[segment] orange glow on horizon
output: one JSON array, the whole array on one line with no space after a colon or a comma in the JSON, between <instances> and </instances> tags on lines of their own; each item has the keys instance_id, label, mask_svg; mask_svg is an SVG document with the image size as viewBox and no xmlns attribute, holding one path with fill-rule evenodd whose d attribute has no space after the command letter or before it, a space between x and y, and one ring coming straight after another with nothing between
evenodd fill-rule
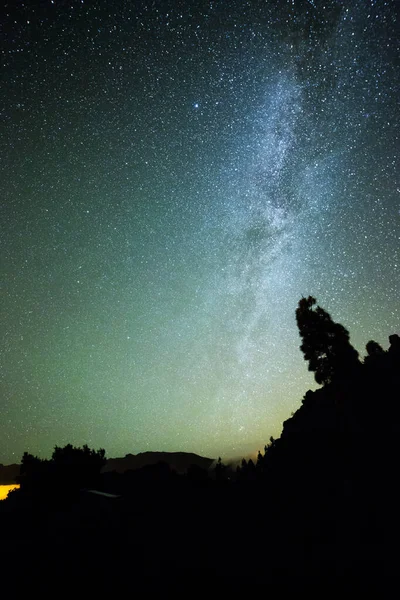
<instances>
[{"instance_id":1,"label":"orange glow on horizon","mask_svg":"<svg viewBox=\"0 0 400 600\"><path fill-rule=\"evenodd\" d=\"M0 500L2 500L6 499L7 496L10 490L11 491L12 490L20 487L20 485L14 484L10 484L6 485L0 485Z\"/></svg>"}]
</instances>

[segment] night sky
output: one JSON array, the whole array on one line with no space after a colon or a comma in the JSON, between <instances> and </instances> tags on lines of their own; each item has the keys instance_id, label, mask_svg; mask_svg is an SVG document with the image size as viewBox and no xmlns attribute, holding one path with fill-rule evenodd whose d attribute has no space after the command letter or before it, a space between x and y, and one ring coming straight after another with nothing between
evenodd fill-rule
<instances>
[{"instance_id":1,"label":"night sky","mask_svg":"<svg viewBox=\"0 0 400 600\"><path fill-rule=\"evenodd\" d=\"M47 458L55 445L75 444L106 448L108 457L153 450L194 452L211 457L241 456L262 448L315 384L301 353L294 312L301 296L310 294L350 331L352 343L363 356L366 342L372 338L387 348L389 335L400 330L400 202L397 176L398 104L396 1L369 0L341 2L329 0L251 1L93 1L39 0L9 3L1 17L0 153L1 229L1 343L0 463L18 462L25 450Z\"/></svg>"}]
</instances>

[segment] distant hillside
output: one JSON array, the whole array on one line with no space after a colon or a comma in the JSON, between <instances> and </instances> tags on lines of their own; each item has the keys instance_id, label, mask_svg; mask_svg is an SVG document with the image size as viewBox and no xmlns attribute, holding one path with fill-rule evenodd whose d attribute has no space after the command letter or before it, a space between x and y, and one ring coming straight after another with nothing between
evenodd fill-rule
<instances>
[{"instance_id":1,"label":"distant hillside","mask_svg":"<svg viewBox=\"0 0 400 600\"><path fill-rule=\"evenodd\" d=\"M195 465L203 469L209 469L215 459L203 457L192 453L176 452L144 452L136 455L128 454L124 457L120 458L109 458L105 466L102 470L103 473L108 472L115 471L119 473L123 473L128 470L134 470L161 462L167 463L171 468L181 474L186 472L190 466Z\"/></svg>"},{"instance_id":2,"label":"distant hillside","mask_svg":"<svg viewBox=\"0 0 400 600\"><path fill-rule=\"evenodd\" d=\"M16 478L19 474L20 470L20 465L14 464L8 465L4 465L0 464L0 485L4 485L16 483Z\"/></svg>"},{"instance_id":3,"label":"distant hillside","mask_svg":"<svg viewBox=\"0 0 400 600\"><path fill-rule=\"evenodd\" d=\"M199 456L193 453L177 452L144 452L136 455L128 453L125 457L113 458L108 459L106 464L102 471L104 473L114 471L118 473L123 473L128 470L135 470L149 465L153 465L162 462L166 463L179 474L186 473L190 466L195 465L207 471L216 459ZM16 483L16 478L20 472L20 465L17 464L5 465L0 464L0 485Z\"/></svg>"}]
</instances>

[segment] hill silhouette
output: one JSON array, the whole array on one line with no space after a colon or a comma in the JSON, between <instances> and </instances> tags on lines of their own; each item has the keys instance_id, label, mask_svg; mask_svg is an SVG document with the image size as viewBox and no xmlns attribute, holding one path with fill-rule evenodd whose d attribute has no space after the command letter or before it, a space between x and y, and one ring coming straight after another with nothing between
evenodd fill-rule
<instances>
[{"instance_id":1,"label":"hill silhouette","mask_svg":"<svg viewBox=\"0 0 400 600\"><path fill-rule=\"evenodd\" d=\"M107 460L106 465L102 468L102 473L106 473L112 471L119 473L123 473L129 470L135 470L150 465L154 465L160 462L168 464L170 468L180 474L186 473L190 467L194 466L208 470L216 459L203 457L193 453L177 452L148 452L140 453L136 455L132 454L128 454L124 457L120 458L111 458Z\"/></svg>"},{"instance_id":2,"label":"hill silhouette","mask_svg":"<svg viewBox=\"0 0 400 600\"><path fill-rule=\"evenodd\" d=\"M136 454L127 453L124 457L108 458L104 466L101 470L101 473L107 473L115 471L117 473L122 474L130 470L136 470L151 465L155 465L160 462L167 464L173 470L180 474L184 474L192 467L208 470L215 461L214 458L203 457L194 453L178 452L153 452L150 451ZM10 484L17 483L21 468L21 464L16 464L6 465L0 464L0 484Z\"/></svg>"}]
</instances>

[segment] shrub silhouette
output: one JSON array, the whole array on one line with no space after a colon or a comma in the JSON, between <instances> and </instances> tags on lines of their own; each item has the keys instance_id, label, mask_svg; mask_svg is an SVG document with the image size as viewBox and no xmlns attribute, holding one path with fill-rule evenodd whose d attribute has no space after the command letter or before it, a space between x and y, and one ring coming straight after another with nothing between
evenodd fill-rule
<instances>
[{"instance_id":1,"label":"shrub silhouette","mask_svg":"<svg viewBox=\"0 0 400 600\"><path fill-rule=\"evenodd\" d=\"M69 497L82 488L87 488L96 484L101 470L106 462L104 448L97 451L90 449L86 444L81 448L69 444L64 447L56 446L50 460L42 459L25 452L22 458L20 473L18 480L21 486L21 492L32 497L39 498L47 496L62 496Z\"/></svg>"}]
</instances>

